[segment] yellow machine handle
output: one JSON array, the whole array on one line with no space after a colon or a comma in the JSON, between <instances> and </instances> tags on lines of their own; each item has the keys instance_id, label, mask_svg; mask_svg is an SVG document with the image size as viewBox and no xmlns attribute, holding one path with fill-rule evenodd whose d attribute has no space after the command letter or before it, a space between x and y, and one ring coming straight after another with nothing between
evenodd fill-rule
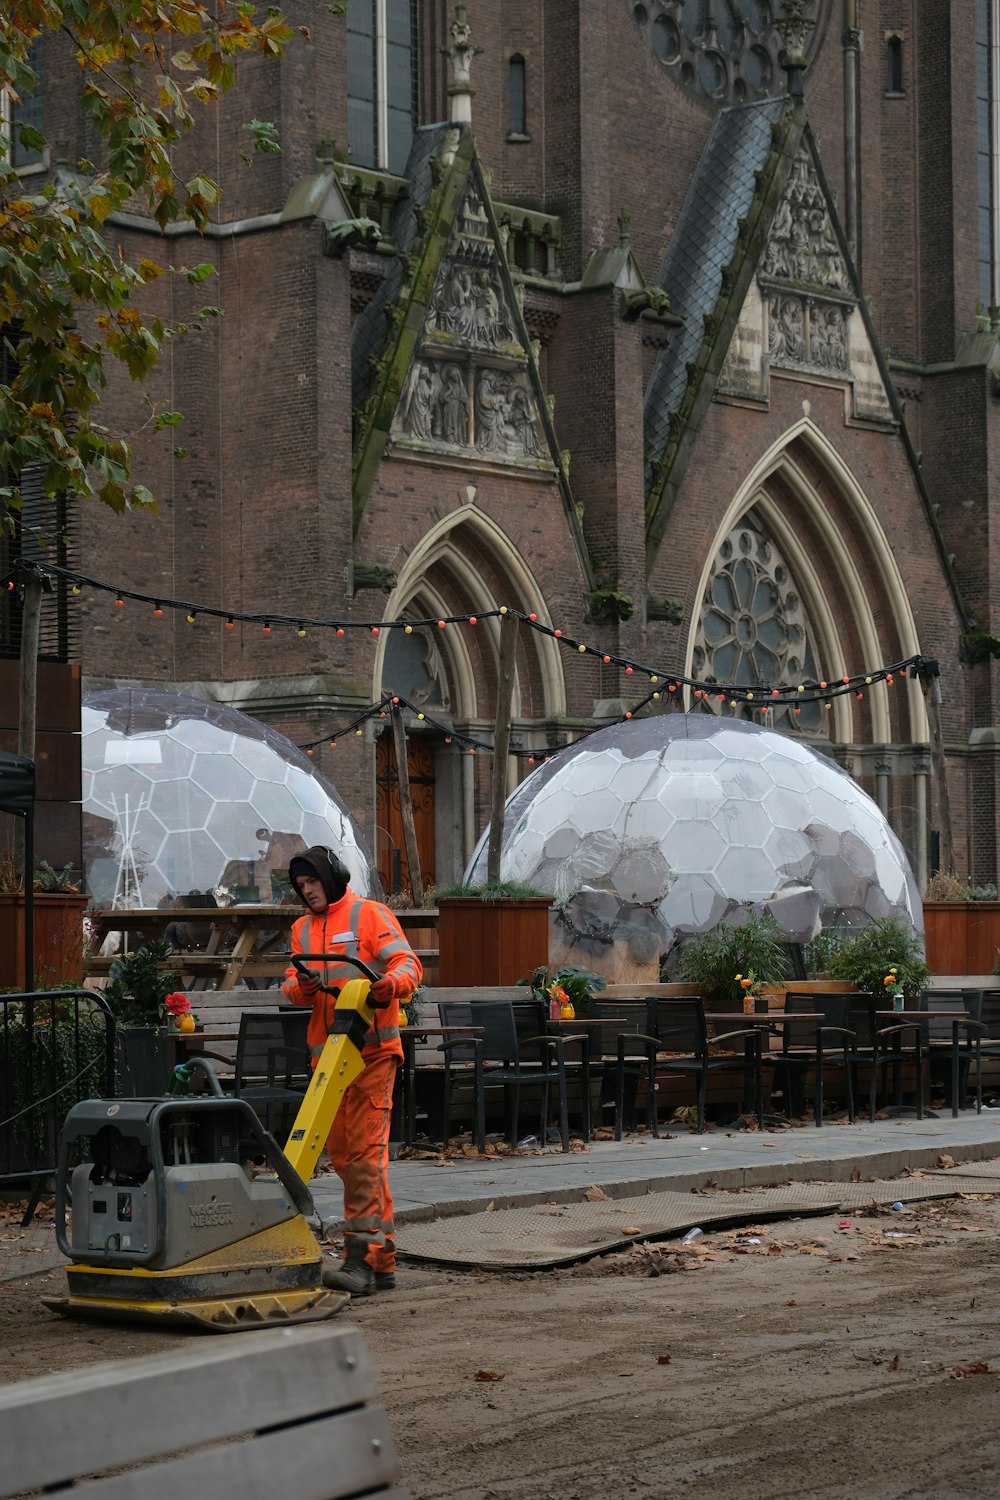
<instances>
[{"instance_id":1,"label":"yellow machine handle","mask_svg":"<svg viewBox=\"0 0 1000 1500\"><path fill-rule=\"evenodd\" d=\"M327 1139L347 1088L363 1072L365 1065L361 1052L363 1037L376 1019L369 1001L370 980L351 979L344 984L336 1001L335 1030L328 1036L284 1149L284 1155L303 1181L308 1183Z\"/></svg>"}]
</instances>

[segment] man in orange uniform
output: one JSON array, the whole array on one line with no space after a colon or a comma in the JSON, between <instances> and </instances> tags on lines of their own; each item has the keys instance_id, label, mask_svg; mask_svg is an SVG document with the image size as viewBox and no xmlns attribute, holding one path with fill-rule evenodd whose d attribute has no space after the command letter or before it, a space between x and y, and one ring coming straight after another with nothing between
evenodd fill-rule
<instances>
[{"instance_id":1,"label":"man in orange uniform","mask_svg":"<svg viewBox=\"0 0 1000 1500\"><path fill-rule=\"evenodd\" d=\"M338 1269L324 1272L324 1284L361 1296L395 1287L395 1254L392 1200L388 1180L388 1146L394 1077L403 1054L399 1034L399 1004L419 986L423 969L391 911L381 903L359 897L348 885L349 872L333 851L316 845L290 861L289 876L308 911L291 929L291 953L347 953L366 961L380 976L371 986L372 1001L381 1007L362 1048L365 1070L347 1090L327 1141L329 1157L344 1185L345 1257ZM318 977L307 981L291 966L282 990L292 1003L313 1008L307 1036L314 1060L324 1048L336 1000L318 990L320 981L334 987L361 976L357 968L333 958L325 964L310 965Z\"/></svg>"}]
</instances>

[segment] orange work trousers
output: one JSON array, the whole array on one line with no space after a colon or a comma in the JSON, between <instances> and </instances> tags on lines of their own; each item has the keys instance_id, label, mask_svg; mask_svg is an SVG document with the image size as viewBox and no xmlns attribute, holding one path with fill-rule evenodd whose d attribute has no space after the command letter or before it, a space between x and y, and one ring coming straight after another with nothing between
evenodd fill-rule
<instances>
[{"instance_id":1,"label":"orange work trousers","mask_svg":"<svg viewBox=\"0 0 1000 1500\"><path fill-rule=\"evenodd\" d=\"M328 1155L343 1184L345 1241L348 1253L358 1253L359 1243L365 1247L365 1258L375 1272L395 1271L393 1205L388 1179L389 1139L394 1078L399 1059L394 1053L387 1052L368 1061L363 1072L346 1091L328 1139Z\"/></svg>"}]
</instances>

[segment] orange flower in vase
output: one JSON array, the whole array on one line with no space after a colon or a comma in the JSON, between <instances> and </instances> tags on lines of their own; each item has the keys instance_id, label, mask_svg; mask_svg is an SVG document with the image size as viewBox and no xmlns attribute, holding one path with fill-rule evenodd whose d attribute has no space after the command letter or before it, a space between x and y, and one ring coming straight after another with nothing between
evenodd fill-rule
<instances>
[{"instance_id":1,"label":"orange flower in vase","mask_svg":"<svg viewBox=\"0 0 1000 1500\"><path fill-rule=\"evenodd\" d=\"M195 1031L197 1026L197 1016L193 1013L189 998L182 992L173 992L164 998L164 1008L175 1031L182 1034L189 1034Z\"/></svg>"}]
</instances>

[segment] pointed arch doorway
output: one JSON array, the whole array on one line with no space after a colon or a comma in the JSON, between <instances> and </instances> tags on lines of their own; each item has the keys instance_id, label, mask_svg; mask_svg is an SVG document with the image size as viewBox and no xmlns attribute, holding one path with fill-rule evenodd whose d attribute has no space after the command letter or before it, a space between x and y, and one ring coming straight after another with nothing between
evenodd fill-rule
<instances>
[{"instance_id":1,"label":"pointed arch doorway","mask_svg":"<svg viewBox=\"0 0 1000 1500\"><path fill-rule=\"evenodd\" d=\"M400 779L394 739L390 732L384 732L376 743L376 855L378 871L384 890L389 896L412 887L400 806ZM424 888L434 885L436 865L435 834L435 783L434 750L427 738L407 737L407 770L419 862Z\"/></svg>"}]
</instances>

